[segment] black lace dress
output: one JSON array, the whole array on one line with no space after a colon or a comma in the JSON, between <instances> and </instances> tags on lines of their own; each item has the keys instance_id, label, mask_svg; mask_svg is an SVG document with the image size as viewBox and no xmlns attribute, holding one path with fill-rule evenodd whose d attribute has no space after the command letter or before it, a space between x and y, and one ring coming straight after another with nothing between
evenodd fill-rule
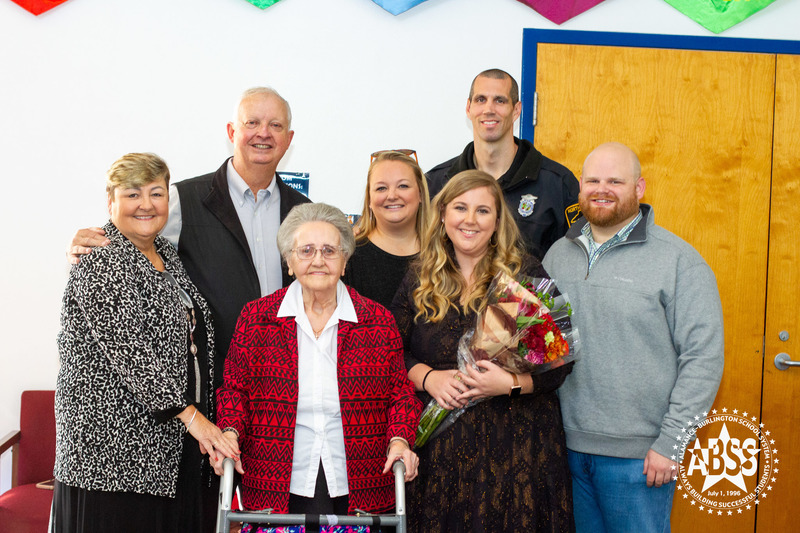
<instances>
[{"instance_id":1,"label":"black lace dress","mask_svg":"<svg viewBox=\"0 0 800 533\"><path fill-rule=\"evenodd\" d=\"M572 369L572 363L546 373L533 376L534 393L513 399L506 396L494 397L468 409L451 427L416 451L420 458L420 477L407 486L409 532L425 533L446 532L574 532L571 484L559 402L555 392ZM456 368L457 344L462 334L474 326L475 316L451 310L440 323L414 323L415 308L412 293L418 282L411 270L399 288L392 307L404 344L407 368L422 362L438 370ZM549 277L539 265L529 275ZM432 398L423 392L416 392L425 406Z\"/></svg>"}]
</instances>

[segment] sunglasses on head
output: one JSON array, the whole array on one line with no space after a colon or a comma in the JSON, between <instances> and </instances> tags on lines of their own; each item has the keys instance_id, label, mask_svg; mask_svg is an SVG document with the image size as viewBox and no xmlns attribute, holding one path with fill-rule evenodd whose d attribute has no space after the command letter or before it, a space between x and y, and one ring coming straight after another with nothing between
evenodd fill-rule
<instances>
[{"instance_id":1,"label":"sunglasses on head","mask_svg":"<svg viewBox=\"0 0 800 533\"><path fill-rule=\"evenodd\" d=\"M371 163L375 161L381 154L388 153L398 153L409 157L413 157L418 164L419 164L417 156L416 151L411 149L391 149L387 150L382 150L371 153Z\"/></svg>"}]
</instances>

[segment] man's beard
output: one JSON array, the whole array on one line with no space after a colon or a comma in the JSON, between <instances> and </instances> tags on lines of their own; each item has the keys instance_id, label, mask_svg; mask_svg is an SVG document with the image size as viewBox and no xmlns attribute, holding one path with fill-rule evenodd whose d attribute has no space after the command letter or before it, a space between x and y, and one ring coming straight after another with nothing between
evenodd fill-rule
<instances>
[{"instance_id":1,"label":"man's beard","mask_svg":"<svg viewBox=\"0 0 800 533\"><path fill-rule=\"evenodd\" d=\"M624 199L618 197L613 195L594 195L588 198L582 194L579 194L579 203L582 213L592 225L600 227L612 227L634 217L639 212L639 203L637 198L632 195ZM589 200L594 199L610 199L616 202L613 208L601 208L597 207Z\"/></svg>"}]
</instances>

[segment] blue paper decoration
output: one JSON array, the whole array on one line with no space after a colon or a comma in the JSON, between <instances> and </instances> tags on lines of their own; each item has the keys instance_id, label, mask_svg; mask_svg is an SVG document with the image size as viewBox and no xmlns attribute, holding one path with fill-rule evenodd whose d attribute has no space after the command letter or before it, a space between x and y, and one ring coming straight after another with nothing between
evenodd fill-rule
<instances>
[{"instance_id":1,"label":"blue paper decoration","mask_svg":"<svg viewBox=\"0 0 800 533\"><path fill-rule=\"evenodd\" d=\"M374 0L372 1L394 15L398 15L425 1L426 0Z\"/></svg>"}]
</instances>

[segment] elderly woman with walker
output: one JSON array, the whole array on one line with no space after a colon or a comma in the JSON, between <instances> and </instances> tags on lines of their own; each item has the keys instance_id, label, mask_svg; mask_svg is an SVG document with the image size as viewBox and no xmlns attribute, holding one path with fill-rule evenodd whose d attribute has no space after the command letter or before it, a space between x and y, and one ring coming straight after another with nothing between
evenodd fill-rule
<instances>
[{"instance_id":1,"label":"elderly woman with walker","mask_svg":"<svg viewBox=\"0 0 800 533\"><path fill-rule=\"evenodd\" d=\"M242 449L242 457L234 466L242 476L242 503L249 510L273 509L275 513L318 515L351 515L359 511L376 514L389 512L395 503L394 482L390 472L393 463L401 458L406 467L405 482L416 478L419 459L412 450L421 407L405 371L401 338L391 314L384 307L347 288L340 280L355 246L353 233L342 211L326 204L306 204L294 207L281 226L277 236L279 250L296 280L288 287L246 305L238 321L225 365L224 384L218 391L217 420L225 438ZM223 470L221 457L214 466L219 474Z\"/></svg>"}]
</instances>

